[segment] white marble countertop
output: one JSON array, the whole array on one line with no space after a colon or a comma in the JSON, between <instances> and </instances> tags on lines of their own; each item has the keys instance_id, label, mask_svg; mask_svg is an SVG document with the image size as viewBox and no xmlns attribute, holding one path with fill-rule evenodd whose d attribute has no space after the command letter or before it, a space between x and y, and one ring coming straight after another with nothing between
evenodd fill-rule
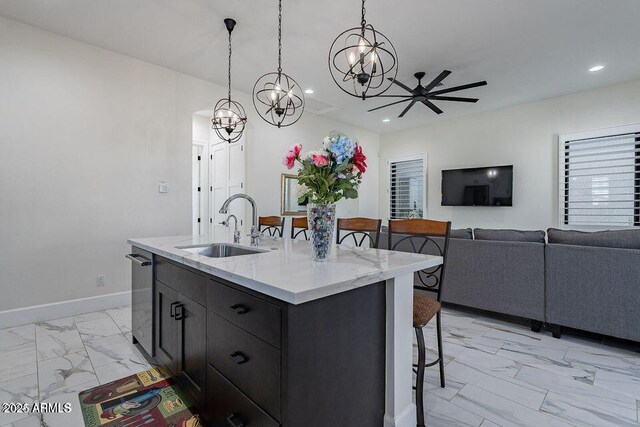
<instances>
[{"instance_id":1,"label":"white marble countertop","mask_svg":"<svg viewBox=\"0 0 640 427\"><path fill-rule=\"evenodd\" d=\"M335 244L329 257L324 262L312 262L311 257L311 245L308 241L263 237L257 249L265 251L261 253L224 258L211 258L177 248L215 243L232 242L232 236L229 230L223 227L218 227L213 235L201 236L181 236L128 239L129 244L196 269L230 281L253 290L292 304L300 304L395 277L442 264L442 257L366 248L358 248ZM240 246L249 247L248 237L241 240Z\"/></svg>"}]
</instances>

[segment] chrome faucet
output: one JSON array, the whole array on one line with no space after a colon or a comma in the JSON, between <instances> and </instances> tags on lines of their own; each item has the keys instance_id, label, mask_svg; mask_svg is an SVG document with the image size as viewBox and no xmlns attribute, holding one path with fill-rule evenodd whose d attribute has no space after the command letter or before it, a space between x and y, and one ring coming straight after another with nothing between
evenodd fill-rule
<instances>
[{"instance_id":1,"label":"chrome faucet","mask_svg":"<svg viewBox=\"0 0 640 427\"><path fill-rule=\"evenodd\" d=\"M232 218L234 221L234 227L233 242L237 244L238 243L240 243L240 232L238 229L238 221L236 216L232 214L231 214L227 216L227 218L221 223L227 227L229 226L229 222Z\"/></svg>"},{"instance_id":2,"label":"chrome faucet","mask_svg":"<svg viewBox=\"0 0 640 427\"><path fill-rule=\"evenodd\" d=\"M247 200L251 204L252 210L252 222L251 231L249 235L251 236L251 246L258 246L260 235L257 224L258 220L257 207L255 202L253 198L245 194L241 193L237 193L228 198L223 204L218 213L224 214L228 214L229 204L234 200L241 198Z\"/></svg>"}]
</instances>

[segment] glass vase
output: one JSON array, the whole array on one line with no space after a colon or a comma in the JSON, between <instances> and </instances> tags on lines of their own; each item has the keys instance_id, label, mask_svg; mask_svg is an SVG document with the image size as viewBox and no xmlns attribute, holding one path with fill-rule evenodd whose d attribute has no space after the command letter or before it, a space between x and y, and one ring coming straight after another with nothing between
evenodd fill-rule
<instances>
[{"instance_id":1,"label":"glass vase","mask_svg":"<svg viewBox=\"0 0 640 427\"><path fill-rule=\"evenodd\" d=\"M329 204L313 204L309 203L307 206L308 224L311 232L312 254L313 261L324 261L329 255L332 245L333 235L336 219L335 213L336 207L335 203Z\"/></svg>"}]
</instances>

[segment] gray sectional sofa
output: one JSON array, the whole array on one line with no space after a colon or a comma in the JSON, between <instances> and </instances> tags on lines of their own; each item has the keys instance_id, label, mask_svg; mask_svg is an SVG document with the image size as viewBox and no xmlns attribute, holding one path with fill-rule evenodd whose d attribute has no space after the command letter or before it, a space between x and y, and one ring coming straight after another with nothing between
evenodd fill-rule
<instances>
[{"instance_id":1,"label":"gray sectional sofa","mask_svg":"<svg viewBox=\"0 0 640 427\"><path fill-rule=\"evenodd\" d=\"M611 231L590 233L548 229L548 244L543 231L465 229L452 230L443 296L443 302L531 319L532 329L539 330L543 322L553 325L553 335L560 338L560 328L564 326L636 341L640 341L640 230ZM381 247L386 248L388 236L383 232L380 239ZM401 246L395 249L410 251L410 246ZM425 252L436 253L433 248Z\"/></svg>"},{"instance_id":2,"label":"gray sectional sofa","mask_svg":"<svg viewBox=\"0 0 640 427\"><path fill-rule=\"evenodd\" d=\"M570 327L636 341L640 341L640 230L629 230L588 233L548 229L548 243L545 248L546 304L546 321L551 324Z\"/></svg>"}]
</instances>

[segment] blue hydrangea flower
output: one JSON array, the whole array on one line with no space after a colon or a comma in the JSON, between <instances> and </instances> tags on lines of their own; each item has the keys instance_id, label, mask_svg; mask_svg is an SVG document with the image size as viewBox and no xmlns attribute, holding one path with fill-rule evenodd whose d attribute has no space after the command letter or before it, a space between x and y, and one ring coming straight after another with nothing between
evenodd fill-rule
<instances>
[{"instance_id":1,"label":"blue hydrangea flower","mask_svg":"<svg viewBox=\"0 0 640 427\"><path fill-rule=\"evenodd\" d=\"M353 140L346 136L340 136L333 142L329 148L329 151L333 154L339 164L352 158L355 152L356 143Z\"/></svg>"}]
</instances>

